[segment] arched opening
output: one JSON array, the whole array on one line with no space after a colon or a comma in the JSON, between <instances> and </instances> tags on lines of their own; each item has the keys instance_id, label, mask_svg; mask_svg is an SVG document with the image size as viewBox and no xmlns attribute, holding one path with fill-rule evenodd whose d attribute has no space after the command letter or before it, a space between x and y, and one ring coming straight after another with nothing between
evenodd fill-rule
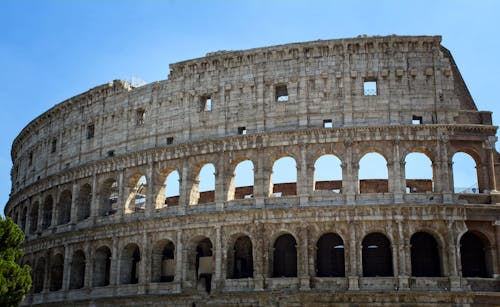
<instances>
[{"instance_id":1,"label":"arched opening","mask_svg":"<svg viewBox=\"0 0 500 307\"><path fill-rule=\"evenodd\" d=\"M490 277L487 268L487 260L485 251L488 245L484 243L487 241L482 239L477 235L469 231L465 233L462 237L460 241L460 249L462 272L462 277L478 277L485 278Z\"/></svg>"},{"instance_id":2,"label":"arched opening","mask_svg":"<svg viewBox=\"0 0 500 307\"><path fill-rule=\"evenodd\" d=\"M271 189L273 197L278 197L292 195L296 195L297 193L296 184L297 186L297 171L296 162L294 158L288 156L277 159L274 163L272 169L271 177L272 189Z\"/></svg>"},{"instance_id":3,"label":"arched opening","mask_svg":"<svg viewBox=\"0 0 500 307\"><path fill-rule=\"evenodd\" d=\"M135 174L130 178L129 183L129 189L130 191L126 203L126 213L140 212L144 210L146 205L147 184L147 180L145 176L139 174Z\"/></svg>"},{"instance_id":4,"label":"arched opening","mask_svg":"<svg viewBox=\"0 0 500 307\"><path fill-rule=\"evenodd\" d=\"M157 202L157 209L161 208L175 206L179 205L180 187L180 178L178 170L174 170L169 172L165 179L164 184L160 191L158 195Z\"/></svg>"},{"instance_id":5,"label":"arched opening","mask_svg":"<svg viewBox=\"0 0 500 307\"><path fill-rule=\"evenodd\" d=\"M38 259L34 272L33 277L33 291L34 293L38 293L42 292L44 287L45 273L46 263L45 258L42 257Z\"/></svg>"},{"instance_id":6,"label":"arched opening","mask_svg":"<svg viewBox=\"0 0 500 307\"><path fill-rule=\"evenodd\" d=\"M86 261L84 252L82 250L78 250L73 253L71 264L69 289L78 289L83 288L84 284L85 275L85 271Z\"/></svg>"},{"instance_id":7,"label":"arched opening","mask_svg":"<svg viewBox=\"0 0 500 307\"><path fill-rule=\"evenodd\" d=\"M72 193L68 190L64 190L61 194L59 198L59 202L57 205L57 224L60 225L69 223L71 214Z\"/></svg>"},{"instance_id":8,"label":"arched opening","mask_svg":"<svg viewBox=\"0 0 500 307\"><path fill-rule=\"evenodd\" d=\"M249 278L253 277L253 249L251 239L247 236L240 236L235 242L232 249L229 251L227 273L228 271L228 278L236 279L245 278Z\"/></svg>"},{"instance_id":9,"label":"arched opening","mask_svg":"<svg viewBox=\"0 0 500 307\"><path fill-rule=\"evenodd\" d=\"M64 264L64 260L63 255L59 254L58 254L53 257L51 262L50 279L50 286L49 290L52 291L57 291L61 289L62 289L63 274Z\"/></svg>"},{"instance_id":10,"label":"arched opening","mask_svg":"<svg viewBox=\"0 0 500 307\"><path fill-rule=\"evenodd\" d=\"M315 161L314 168L314 190L322 190L331 191L335 193L342 193L342 173L341 162L339 158L331 154L326 154L321 156Z\"/></svg>"},{"instance_id":11,"label":"arched opening","mask_svg":"<svg viewBox=\"0 0 500 307\"><path fill-rule=\"evenodd\" d=\"M433 236L425 232L418 232L413 234L410 240L411 248L411 266L412 276L421 277L437 277L441 276L439 252L437 243Z\"/></svg>"},{"instance_id":12,"label":"arched opening","mask_svg":"<svg viewBox=\"0 0 500 307\"><path fill-rule=\"evenodd\" d=\"M406 193L420 193L431 192L434 190L433 177L432 161L425 154L418 152L413 152L408 154L405 158L405 167L406 189Z\"/></svg>"},{"instance_id":13,"label":"arched opening","mask_svg":"<svg viewBox=\"0 0 500 307\"><path fill-rule=\"evenodd\" d=\"M175 260L175 247L173 243L169 240L162 240L157 243L153 249L152 254L151 270L152 274L152 282L170 282L174 280L176 267Z\"/></svg>"},{"instance_id":14,"label":"arched opening","mask_svg":"<svg viewBox=\"0 0 500 307\"><path fill-rule=\"evenodd\" d=\"M239 199L248 199L253 198L254 174L254 166L252 160L244 160L237 164L234 170L233 177L231 178L229 190L228 194L228 200Z\"/></svg>"},{"instance_id":15,"label":"arched opening","mask_svg":"<svg viewBox=\"0 0 500 307\"><path fill-rule=\"evenodd\" d=\"M115 203L117 203L118 195L118 184L116 180L112 179L108 179L102 184L102 188L100 194L101 198L100 196L99 216L107 216L116 213Z\"/></svg>"},{"instance_id":16,"label":"arched opening","mask_svg":"<svg viewBox=\"0 0 500 307\"><path fill-rule=\"evenodd\" d=\"M50 227L52 219L53 204L53 200L52 196L48 195L45 199L43 206L42 213L42 230L44 230Z\"/></svg>"},{"instance_id":17,"label":"arched opening","mask_svg":"<svg viewBox=\"0 0 500 307\"><path fill-rule=\"evenodd\" d=\"M120 284L137 284L139 281L139 265L141 258L139 247L135 243L130 243L123 249L121 257L120 278Z\"/></svg>"},{"instance_id":18,"label":"arched opening","mask_svg":"<svg viewBox=\"0 0 500 307\"><path fill-rule=\"evenodd\" d=\"M274 244L273 263L273 277L297 277L297 259L296 240L292 235L288 234L284 234L277 238Z\"/></svg>"},{"instance_id":19,"label":"arched opening","mask_svg":"<svg viewBox=\"0 0 500 307\"><path fill-rule=\"evenodd\" d=\"M375 152L371 152L366 154L360 159L359 164L359 189L360 193L385 193L389 191L388 180L388 175L387 162L385 158L380 154Z\"/></svg>"},{"instance_id":20,"label":"arched opening","mask_svg":"<svg viewBox=\"0 0 500 307\"><path fill-rule=\"evenodd\" d=\"M215 201L215 166L211 163L207 163L202 166L196 178L193 183L191 198L190 204L200 204L211 203Z\"/></svg>"},{"instance_id":21,"label":"arched opening","mask_svg":"<svg viewBox=\"0 0 500 307\"><path fill-rule=\"evenodd\" d=\"M344 277L345 275L344 244L342 239L338 234L329 233L321 236L316 245L317 249L316 263L317 267L316 268L318 277Z\"/></svg>"},{"instance_id":22,"label":"arched opening","mask_svg":"<svg viewBox=\"0 0 500 307\"><path fill-rule=\"evenodd\" d=\"M92 195L92 189L90 185L91 184L84 184L80 189L78 195L77 209L76 213L77 217L77 221L81 221L88 218L90 215L90 211Z\"/></svg>"},{"instance_id":23,"label":"arched opening","mask_svg":"<svg viewBox=\"0 0 500 307\"><path fill-rule=\"evenodd\" d=\"M391 244L388 238L384 235L380 233L372 233L365 237L362 242L362 253L363 277L389 276L393 276L393 270L392 257Z\"/></svg>"},{"instance_id":24,"label":"arched opening","mask_svg":"<svg viewBox=\"0 0 500 307\"><path fill-rule=\"evenodd\" d=\"M196 279L201 282L204 286L206 291L210 293L211 287L212 274L214 273L214 262L212 249L213 247L211 242L209 238L204 238L199 241L196 245L195 254L195 269Z\"/></svg>"},{"instance_id":25,"label":"arched opening","mask_svg":"<svg viewBox=\"0 0 500 307\"><path fill-rule=\"evenodd\" d=\"M106 286L110 284L110 279L111 257L112 255L110 249L106 246L102 246L96 250L94 262L93 279L93 287L99 287Z\"/></svg>"},{"instance_id":26,"label":"arched opening","mask_svg":"<svg viewBox=\"0 0 500 307\"><path fill-rule=\"evenodd\" d=\"M38 223L39 210L39 206L38 202L35 202L35 203L31 205L30 219L29 224L30 228L29 231L30 233L34 233L37 231Z\"/></svg>"},{"instance_id":27,"label":"arched opening","mask_svg":"<svg viewBox=\"0 0 500 307\"><path fill-rule=\"evenodd\" d=\"M453 175L454 193L480 193L478 181L478 175L476 167L476 163L472 156L464 152L458 152L453 155L452 161L453 163Z\"/></svg>"}]
</instances>

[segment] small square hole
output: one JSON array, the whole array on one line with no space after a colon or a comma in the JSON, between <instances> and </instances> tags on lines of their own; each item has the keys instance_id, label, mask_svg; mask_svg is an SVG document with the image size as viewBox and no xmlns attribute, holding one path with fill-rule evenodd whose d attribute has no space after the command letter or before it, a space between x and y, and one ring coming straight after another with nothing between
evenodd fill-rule
<instances>
[{"instance_id":1,"label":"small square hole","mask_svg":"<svg viewBox=\"0 0 500 307\"><path fill-rule=\"evenodd\" d=\"M241 135L246 135L247 133L246 127L238 127L238 134Z\"/></svg>"},{"instance_id":2,"label":"small square hole","mask_svg":"<svg viewBox=\"0 0 500 307\"><path fill-rule=\"evenodd\" d=\"M424 122L421 121L423 121L422 116L415 116L415 114L412 118L412 124L415 125L420 125Z\"/></svg>"},{"instance_id":3,"label":"small square hole","mask_svg":"<svg viewBox=\"0 0 500 307\"><path fill-rule=\"evenodd\" d=\"M323 120L323 128L333 128L333 124L332 120Z\"/></svg>"},{"instance_id":4,"label":"small square hole","mask_svg":"<svg viewBox=\"0 0 500 307\"><path fill-rule=\"evenodd\" d=\"M95 128L94 124L91 124L87 126L87 139L92 139L94 136Z\"/></svg>"},{"instance_id":5,"label":"small square hole","mask_svg":"<svg viewBox=\"0 0 500 307\"><path fill-rule=\"evenodd\" d=\"M166 141L167 145L169 145L173 144L173 142L174 138L172 137L167 137Z\"/></svg>"},{"instance_id":6,"label":"small square hole","mask_svg":"<svg viewBox=\"0 0 500 307\"><path fill-rule=\"evenodd\" d=\"M212 101L211 96L207 95L206 96L202 96L201 100L202 106L202 110L205 112L211 112L212 110Z\"/></svg>"},{"instance_id":7,"label":"small square hole","mask_svg":"<svg viewBox=\"0 0 500 307\"><path fill-rule=\"evenodd\" d=\"M277 85L275 88L275 101L278 102L288 102L289 99L287 87L286 85Z\"/></svg>"},{"instance_id":8,"label":"small square hole","mask_svg":"<svg viewBox=\"0 0 500 307\"><path fill-rule=\"evenodd\" d=\"M377 82L373 80L374 81L365 81L363 84L363 92L364 96L376 96L377 94Z\"/></svg>"}]
</instances>

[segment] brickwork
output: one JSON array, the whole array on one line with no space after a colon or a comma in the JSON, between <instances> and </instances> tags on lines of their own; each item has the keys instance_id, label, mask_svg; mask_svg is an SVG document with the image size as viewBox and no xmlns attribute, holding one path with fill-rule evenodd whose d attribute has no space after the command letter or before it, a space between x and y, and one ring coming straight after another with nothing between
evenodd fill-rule
<instances>
[{"instance_id":1,"label":"brickwork","mask_svg":"<svg viewBox=\"0 0 500 307\"><path fill-rule=\"evenodd\" d=\"M97 87L54 106L23 129L12 145L12 192L5 210L26 232L24 263L32 265L35 285L24 305L97 305L240 306L360 304L485 305L500 301L500 210L497 178L500 158L494 149L497 127L491 125L491 112L478 111L448 50L441 46L439 36L387 36L308 42L238 51L223 51L171 65L168 79L135 88L120 79ZM475 160L477 172L477 192L469 194L454 193L453 154L464 151ZM386 179L359 179L360 161L368 152L382 155L388 175ZM431 162L432 179L406 178L405 159L410 153L424 153ZM341 162L342 180L315 180L315 162L325 154L335 155ZM273 164L282 156L294 159L297 182L273 183ZM253 163L253 186L235 186L235 170L240 162L248 160ZM200 192L200 171L207 164L214 165L215 190ZM179 176L179 194L166 196L165 180L176 170Z\"/></svg>"}]
</instances>

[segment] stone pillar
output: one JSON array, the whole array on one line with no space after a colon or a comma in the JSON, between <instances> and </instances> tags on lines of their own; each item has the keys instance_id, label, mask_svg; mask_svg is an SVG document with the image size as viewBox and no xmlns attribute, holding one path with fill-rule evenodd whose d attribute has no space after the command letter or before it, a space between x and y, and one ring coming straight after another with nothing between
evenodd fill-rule
<instances>
[{"instance_id":1,"label":"stone pillar","mask_svg":"<svg viewBox=\"0 0 500 307\"><path fill-rule=\"evenodd\" d=\"M179 199L180 213L184 215L186 207L189 203L189 198L190 194L189 187L191 183L192 182L188 182L189 169L188 166L188 160L189 159L185 158L182 161L182 170L180 176L180 195Z\"/></svg>"},{"instance_id":2,"label":"stone pillar","mask_svg":"<svg viewBox=\"0 0 500 307\"><path fill-rule=\"evenodd\" d=\"M187 261L187 258L183 258L183 251L184 249L182 239L182 229L178 229L176 235L176 254L175 258L176 262L176 271L174 279L175 282L179 282L179 283L183 280L182 269L183 261Z\"/></svg>"},{"instance_id":3,"label":"stone pillar","mask_svg":"<svg viewBox=\"0 0 500 307\"><path fill-rule=\"evenodd\" d=\"M398 275L399 279L398 286L400 290L409 290L409 278L410 274L407 270L407 264L409 253L406 237L404 233L403 221L401 218L396 221L397 225L397 246L393 247L396 251L395 253L398 258Z\"/></svg>"},{"instance_id":4,"label":"stone pillar","mask_svg":"<svg viewBox=\"0 0 500 307\"><path fill-rule=\"evenodd\" d=\"M76 223L77 221L77 214L78 200L80 196L79 193L78 185L75 181L72 186L72 195L70 213L70 222L68 223Z\"/></svg>"},{"instance_id":5,"label":"stone pillar","mask_svg":"<svg viewBox=\"0 0 500 307\"><path fill-rule=\"evenodd\" d=\"M216 232L215 245L215 287L213 288L219 288L217 287L222 286L222 283L224 279L222 275L222 258L221 233L221 229L220 225L215 227Z\"/></svg>"},{"instance_id":6,"label":"stone pillar","mask_svg":"<svg viewBox=\"0 0 500 307\"><path fill-rule=\"evenodd\" d=\"M448 250L449 254L449 264L450 286L450 291L457 291L461 290L461 285L459 272L462 270L459 268L460 254L460 247L457 243L457 234L455 226L455 222L449 220L448 225L448 238L449 246Z\"/></svg>"},{"instance_id":7,"label":"stone pillar","mask_svg":"<svg viewBox=\"0 0 500 307\"><path fill-rule=\"evenodd\" d=\"M485 146L488 161L488 165L486 174L485 174L488 179L489 177L489 183L488 187L491 192L497 192L496 186L497 186L496 180L495 165L494 166L495 160L494 145L496 141L496 137L494 136L492 137L490 136L487 141L484 142L484 148Z\"/></svg>"},{"instance_id":8,"label":"stone pillar","mask_svg":"<svg viewBox=\"0 0 500 307\"><path fill-rule=\"evenodd\" d=\"M393 140L393 159L392 164L391 162L392 167L388 169L389 173L389 192L394 193L394 203L404 203L403 196L405 192L405 185L406 187L405 177L404 160L401 160L400 151L400 143L399 139Z\"/></svg>"},{"instance_id":9,"label":"stone pillar","mask_svg":"<svg viewBox=\"0 0 500 307\"><path fill-rule=\"evenodd\" d=\"M441 151L439 154L441 155L442 167L441 179L443 183L442 189L443 197L443 203L453 203L452 195L454 186L453 179L452 162L448 154L448 147L449 141L447 135L442 135L440 143Z\"/></svg>"},{"instance_id":10,"label":"stone pillar","mask_svg":"<svg viewBox=\"0 0 500 307\"><path fill-rule=\"evenodd\" d=\"M155 208L156 202L156 196L155 191L156 179L154 175L154 164L153 159L152 157L148 157L148 163L146 177L147 182L146 191L145 214L146 216L150 216L152 212Z\"/></svg>"},{"instance_id":11,"label":"stone pillar","mask_svg":"<svg viewBox=\"0 0 500 307\"><path fill-rule=\"evenodd\" d=\"M255 203L256 207L264 207L264 199L270 195L268 195L269 183L267 177L266 179L267 173L264 171L267 164L264 159L265 159L265 155L264 150L259 150L257 155L257 159L255 167L254 186L254 195Z\"/></svg>"},{"instance_id":12,"label":"stone pillar","mask_svg":"<svg viewBox=\"0 0 500 307\"><path fill-rule=\"evenodd\" d=\"M115 213L119 216L123 215L125 210L126 202L128 195L125 195L125 177L124 179L125 173L124 175L125 171L123 168L119 173L118 180L118 195L117 206L116 210L118 211Z\"/></svg>"},{"instance_id":13,"label":"stone pillar","mask_svg":"<svg viewBox=\"0 0 500 307\"><path fill-rule=\"evenodd\" d=\"M346 150L345 160L342 164L343 174L342 191L345 195L346 199L346 204L351 205L355 204L355 200L356 194L359 194L359 190L358 173L359 165L357 161L353 161L353 144L352 139L348 138L344 140L344 146Z\"/></svg>"},{"instance_id":14,"label":"stone pillar","mask_svg":"<svg viewBox=\"0 0 500 307\"><path fill-rule=\"evenodd\" d=\"M308 237L308 233L309 231L307 227L300 227L298 237L299 238L298 249L298 268L299 286L301 290L306 290L310 289L310 276L308 264L309 255L308 250L308 244L309 246Z\"/></svg>"},{"instance_id":15,"label":"stone pillar","mask_svg":"<svg viewBox=\"0 0 500 307\"><path fill-rule=\"evenodd\" d=\"M111 261L110 276L110 285L117 285L119 281L119 267L120 263L119 259L118 250L119 238L117 237L113 237L112 244L112 255L110 261Z\"/></svg>"},{"instance_id":16,"label":"stone pillar","mask_svg":"<svg viewBox=\"0 0 500 307\"><path fill-rule=\"evenodd\" d=\"M93 221L97 215L98 217L99 211L99 201L97 185L97 175L94 173L92 177L92 189L91 202L90 215L92 219Z\"/></svg>"},{"instance_id":17,"label":"stone pillar","mask_svg":"<svg viewBox=\"0 0 500 307\"><path fill-rule=\"evenodd\" d=\"M70 277L71 268L72 264L72 259L71 255L72 247L71 248L68 244L64 244L64 254L63 273L62 290L65 291L69 289Z\"/></svg>"},{"instance_id":18,"label":"stone pillar","mask_svg":"<svg viewBox=\"0 0 500 307\"><path fill-rule=\"evenodd\" d=\"M308 201L309 195L313 189L312 188L310 183L311 179L308 175L307 158L307 147L303 143L300 147L300 154L299 161L297 169L297 179L296 186L297 194L299 197L300 205L307 205Z\"/></svg>"},{"instance_id":19,"label":"stone pillar","mask_svg":"<svg viewBox=\"0 0 500 307\"><path fill-rule=\"evenodd\" d=\"M91 242L87 241L84 244L84 251L86 256L85 263L85 273L84 284L84 288L88 288L92 287L93 275L94 260L95 260L93 247L92 249L90 243Z\"/></svg>"},{"instance_id":20,"label":"stone pillar","mask_svg":"<svg viewBox=\"0 0 500 307\"><path fill-rule=\"evenodd\" d=\"M359 277L361 274L360 268L361 264L361 259L360 255L361 245L358 241L359 232L358 225L354 222L350 221L349 224L349 245L348 243L349 250L345 251L349 259L347 275L348 279L348 290L359 290Z\"/></svg>"},{"instance_id":21,"label":"stone pillar","mask_svg":"<svg viewBox=\"0 0 500 307\"><path fill-rule=\"evenodd\" d=\"M56 194L54 199L53 200L53 205L52 212L51 223L49 228L53 228L58 224L57 221L59 205L60 191L60 186L57 186L56 190ZM29 220L27 217L26 225L28 226ZM29 207L28 209L28 218L29 216Z\"/></svg>"},{"instance_id":22,"label":"stone pillar","mask_svg":"<svg viewBox=\"0 0 500 307\"><path fill-rule=\"evenodd\" d=\"M215 200L217 210L224 210L224 203L226 200L226 192L224 187L226 178L226 168L225 161L227 157L222 151L219 155L218 163L215 163L216 168L215 173L215 189L214 202Z\"/></svg>"},{"instance_id":23,"label":"stone pillar","mask_svg":"<svg viewBox=\"0 0 500 307\"><path fill-rule=\"evenodd\" d=\"M43 292L48 292L50 288L50 270L51 260L52 262L51 252L47 250L44 254L44 256L46 260L45 268L44 269L45 271L43 285Z\"/></svg>"},{"instance_id":24,"label":"stone pillar","mask_svg":"<svg viewBox=\"0 0 500 307\"><path fill-rule=\"evenodd\" d=\"M266 251L266 244L267 240L265 240L264 225L260 222L256 222L255 227L255 241L253 253L254 271L254 290L264 290L264 281L267 274L266 268L266 264L268 261Z\"/></svg>"},{"instance_id":25,"label":"stone pillar","mask_svg":"<svg viewBox=\"0 0 500 307\"><path fill-rule=\"evenodd\" d=\"M151 281L151 275L147 273L149 272L148 267L150 267L151 253L149 249L148 238L147 234L144 230L143 233L141 240L142 250L140 259L139 276L139 284L144 285L148 285Z\"/></svg>"}]
</instances>

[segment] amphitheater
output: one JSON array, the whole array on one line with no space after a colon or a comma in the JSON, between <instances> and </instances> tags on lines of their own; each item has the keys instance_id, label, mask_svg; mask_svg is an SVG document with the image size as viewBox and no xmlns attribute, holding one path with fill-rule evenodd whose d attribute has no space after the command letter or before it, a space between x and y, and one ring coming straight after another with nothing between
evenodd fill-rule
<instances>
[{"instance_id":1,"label":"amphitheater","mask_svg":"<svg viewBox=\"0 0 500 307\"><path fill-rule=\"evenodd\" d=\"M492 125L491 113L477 108L449 51L441 45L440 36L392 36L312 41L238 51L218 51L201 58L171 64L168 79L136 87L118 79L61 102L29 123L12 144L12 191L4 212L26 231L23 263L32 266L33 286L23 305L68 306L379 306L479 306L500 304L500 192L496 178L500 171L500 158L495 149L497 127ZM471 158L476 167L477 187L460 191L454 190L454 157L458 152ZM408 156L414 154L424 156L432 173L431 178L407 178ZM376 155L385 171L371 179L359 176L365 155ZM289 163L290 181L276 181L278 163ZM325 171L338 177L318 180L315 176L323 160L333 161ZM252 183L241 186L238 176L246 177ZM206 180L214 182L210 189L201 188Z\"/></svg>"}]
</instances>

